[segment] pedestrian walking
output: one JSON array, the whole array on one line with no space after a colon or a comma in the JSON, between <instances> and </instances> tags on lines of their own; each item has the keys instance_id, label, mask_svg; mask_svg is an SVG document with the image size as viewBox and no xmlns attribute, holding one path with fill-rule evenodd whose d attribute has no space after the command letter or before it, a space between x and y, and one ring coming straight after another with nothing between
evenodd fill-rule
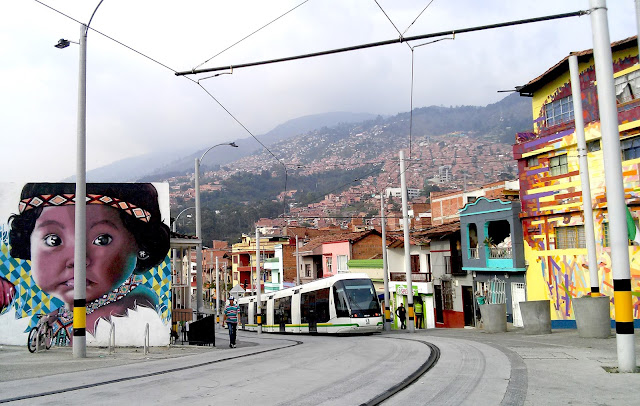
<instances>
[{"instance_id":1,"label":"pedestrian walking","mask_svg":"<svg viewBox=\"0 0 640 406\"><path fill-rule=\"evenodd\" d=\"M224 328L225 323L228 325L230 342L229 347L234 349L236 346L236 335L238 319L239 308L234 302L234 297L230 295L229 300L229 304L226 306L224 311L223 326Z\"/></svg>"},{"instance_id":2,"label":"pedestrian walking","mask_svg":"<svg viewBox=\"0 0 640 406\"><path fill-rule=\"evenodd\" d=\"M398 308L397 307L396 313L400 320L401 324L401 329L406 329L406 322L405 324L406 318L406 310L403 305L402 302Z\"/></svg>"}]
</instances>

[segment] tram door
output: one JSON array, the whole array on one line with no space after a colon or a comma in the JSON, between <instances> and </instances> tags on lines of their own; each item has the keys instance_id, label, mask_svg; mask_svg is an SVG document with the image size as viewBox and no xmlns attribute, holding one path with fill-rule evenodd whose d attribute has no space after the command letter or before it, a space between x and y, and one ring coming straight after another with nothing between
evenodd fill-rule
<instances>
[{"instance_id":1,"label":"tram door","mask_svg":"<svg viewBox=\"0 0 640 406\"><path fill-rule=\"evenodd\" d=\"M316 292L310 292L306 293L303 293L301 299L301 323L308 323L310 333L314 333L317 332L317 324L316 301Z\"/></svg>"}]
</instances>

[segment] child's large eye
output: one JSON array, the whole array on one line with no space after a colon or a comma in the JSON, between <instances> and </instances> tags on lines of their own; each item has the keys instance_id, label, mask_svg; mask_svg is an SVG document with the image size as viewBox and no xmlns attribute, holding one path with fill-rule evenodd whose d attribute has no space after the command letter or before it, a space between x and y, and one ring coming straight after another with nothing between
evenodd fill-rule
<instances>
[{"instance_id":1,"label":"child's large eye","mask_svg":"<svg viewBox=\"0 0 640 406\"><path fill-rule=\"evenodd\" d=\"M113 238L113 237L108 234L101 234L94 239L93 244L99 246L104 246L108 245L112 242Z\"/></svg>"},{"instance_id":2,"label":"child's large eye","mask_svg":"<svg viewBox=\"0 0 640 406\"><path fill-rule=\"evenodd\" d=\"M62 244L62 240L61 239L58 235L54 234L49 234L45 236L43 240L45 244L46 245L50 247L56 247Z\"/></svg>"}]
</instances>

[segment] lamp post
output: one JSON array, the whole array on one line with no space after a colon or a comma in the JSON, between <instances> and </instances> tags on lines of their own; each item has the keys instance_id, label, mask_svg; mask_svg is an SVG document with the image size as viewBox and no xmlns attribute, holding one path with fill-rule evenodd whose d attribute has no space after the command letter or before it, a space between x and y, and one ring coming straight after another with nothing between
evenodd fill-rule
<instances>
[{"instance_id":1,"label":"lamp post","mask_svg":"<svg viewBox=\"0 0 640 406\"><path fill-rule=\"evenodd\" d=\"M175 234L177 231L177 222L180 216L187 211L191 209L195 209L195 205L184 209L176 216L173 222L172 226L172 230ZM178 251L175 247L172 252L172 267L177 276L178 269L178 265L176 260L178 256ZM180 248L180 262L179 271L182 275L183 271L182 265L183 261L183 250L184 249ZM182 284L182 276L179 278ZM184 289L183 287L179 289Z\"/></svg>"},{"instance_id":2,"label":"lamp post","mask_svg":"<svg viewBox=\"0 0 640 406\"><path fill-rule=\"evenodd\" d=\"M193 209L195 209L195 206L191 206L191 207L186 208L179 213L175 218L173 222L172 229L173 233L177 232L176 227L177 229L177 221L180 216L185 212L188 210Z\"/></svg>"},{"instance_id":3,"label":"lamp post","mask_svg":"<svg viewBox=\"0 0 640 406\"><path fill-rule=\"evenodd\" d=\"M200 182L199 177L200 165L205 155L211 150L219 146L226 145L236 148L239 147L233 142L229 143L222 143L214 145L205 151L200 158L195 158L195 174L196 216L196 236L202 240L202 222L201 213L200 190ZM196 248L197 273L196 276L196 285L197 309L196 307L197 316L199 316L202 311L204 306L202 294L203 284L202 259L202 242Z\"/></svg>"},{"instance_id":4,"label":"lamp post","mask_svg":"<svg viewBox=\"0 0 640 406\"><path fill-rule=\"evenodd\" d=\"M86 358L86 67L87 35L91 21L103 0L100 1L93 12L87 24L80 24L80 37L78 103L77 122L77 151L75 203L74 280L73 338L73 358ZM55 47L61 49L68 47L72 41L61 39Z\"/></svg>"}]
</instances>

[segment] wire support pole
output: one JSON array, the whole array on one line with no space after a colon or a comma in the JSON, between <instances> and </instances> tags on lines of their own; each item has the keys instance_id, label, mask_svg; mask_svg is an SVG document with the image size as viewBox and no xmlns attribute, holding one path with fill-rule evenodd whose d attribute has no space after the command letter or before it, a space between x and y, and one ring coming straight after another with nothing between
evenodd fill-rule
<instances>
[{"instance_id":1,"label":"wire support pole","mask_svg":"<svg viewBox=\"0 0 640 406\"><path fill-rule=\"evenodd\" d=\"M257 313L256 317L257 323L257 334L262 334L262 312L261 289L261 279L262 281L260 262L260 234L259 229L256 228L255 239L256 237L256 293L257 307L256 305Z\"/></svg>"},{"instance_id":2,"label":"wire support pole","mask_svg":"<svg viewBox=\"0 0 640 406\"><path fill-rule=\"evenodd\" d=\"M352 46L294 56L279 58L269 60L217 67L200 69L193 69L188 71L176 72L175 76L183 76L231 69L235 69L284 62L352 51L406 42L438 37L486 30L533 23L580 16L589 14L589 11L579 10L579 11L506 22L473 27L450 30L408 37L400 37L395 39Z\"/></svg>"},{"instance_id":3,"label":"wire support pole","mask_svg":"<svg viewBox=\"0 0 640 406\"><path fill-rule=\"evenodd\" d=\"M384 325L384 330L388 332L391 330L390 303L389 278L387 260L387 249L386 232L385 209L384 190L380 189L381 211L381 230L382 248L384 295L384 316L385 320Z\"/></svg>"},{"instance_id":4,"label":"wire support pole","mask_svg":"<svg viewBox=\"0 0 640 406\"><path fill-rule=\"evenodd\" d=\"M75 191L76 199L74 213L75 226L74 255L74 286L73 291L74 295L73 316L73 339L72 350L74 358L86 358L86 230L86 82L87 60L87 36L89 27L92 20L103 0L101 0L95 8L87 24L80 24L80 38L78 102L77 120L76 169L76 186Z\"/></svg>"},{"instance_id":5,"label":"wire support pole","mask_svg":"<svg viewBox=\"0 0 640 406\"><path fill-rule=\"evenodd\" d=\"M407 286L407 325L410 333L415 333L415 326L414 305L412 279L410 261L410 238L407 189L405 171L406 173L404 151L400 150L399 154L401 177L402 201L403 223L404 264Z\"/></svg>"},{"instance_id":6,"label":"wire support pole","mask_svg":"<svg viewBox=\"0 0 640 406\"><path fill-rule=\"evenodd\" d=\"M586 142L584 128L584 123L581 92L579 76L579 67L577 55L569 55L570 79L573 99L575 126L577 138L579 165L579 169L581 181L582 197L585 227L585 237L587 249L588 267L590 279L591 296L600 296L598 277L598 271L599 267L597 261L594 226L592 202Z\"/></svg>"},{"instance_id":7,"label":"wire support pole","mask_svg":"<svg viewBox=\"0 0 640 406\"><path fill-rule=\"evenodd\" d=\"M597 90L602 140L607 206L610 228L610 238L614 299L616 339L618 362L618 371L623 372L635 372L636 366L633 311L627 227L625 193L622 172L622 161L620 151L620 138L618 126L618 112L616 102L613 75L612 55L607 17L606 0L590 0L593 43L593 50L596 78L598 82Z\"/></svg>"}]
</instances>

